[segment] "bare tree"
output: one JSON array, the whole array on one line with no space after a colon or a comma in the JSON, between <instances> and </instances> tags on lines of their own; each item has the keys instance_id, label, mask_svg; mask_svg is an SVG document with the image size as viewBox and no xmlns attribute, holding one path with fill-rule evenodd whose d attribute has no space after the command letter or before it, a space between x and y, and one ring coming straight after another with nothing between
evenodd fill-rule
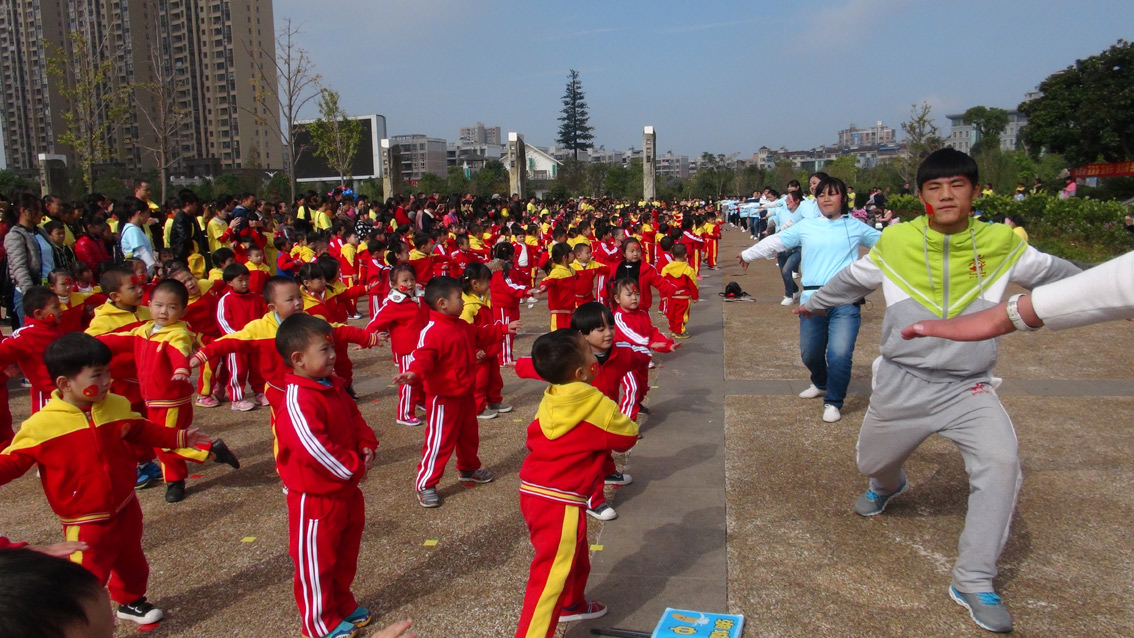
<instances>
[{"instance_id":1,"label":"bare tree","mask_svg":"<svg viewBox=\"0 0 1134 638\"><path fill-rule=\"evenodd\" d=\"M932 108L928 102L911 105L910 119L902 123L901 128L906 135L907 151L906 157L896 163L900 176L908 183L914 181L919 166L928 155L942 147L944 143L933 120L932 113Z\"/></svg>"},{"instance_id":2,"label":"bare tree","mask_svg":"<svg viewBox=\"0 0 1134 638\"><path fill-rule=\"evenodd\" d=\"M247 111L253 115L258 125L267 126L281 138L287 158L284 168L289 180L290 194L293 202L296 194L296 167L299 157L306 148L296 146L297 121L299 113L309 102L320 94L318 88L322 77L314 72L314 67L306 50L298 46L298 37L301 32L300 26L294 26L291 19L286 19L277 34L275 58L270 61L271 67L263 60L262 50L254 51L246 42L246 49L256 69L252 79L255 108ZM273 69L276 78L275 86L270 86L267 79Z\"/></svg>"},{"instance_id":3,"label":"bare tree","mask_svg":"<svg viewBox=\"0 0 1134 638\"><path fill-rule=\"evenodd\" d=\"M149 95L152 101L149 105L138 105L146 124L154 131L155 139L152 146L143 145L143 150L153 156L161 181L161 202L166 201L170 170L180 159L180 144L184 136L184 130L191 120L191 113L179 103L178 94L189 89L187 76L177 74L168 55L159 40L150 45L149 62L154 82L135 85L137 89ZM159 27L155 32L162 33Z\"/></svg>"}]
</instances>

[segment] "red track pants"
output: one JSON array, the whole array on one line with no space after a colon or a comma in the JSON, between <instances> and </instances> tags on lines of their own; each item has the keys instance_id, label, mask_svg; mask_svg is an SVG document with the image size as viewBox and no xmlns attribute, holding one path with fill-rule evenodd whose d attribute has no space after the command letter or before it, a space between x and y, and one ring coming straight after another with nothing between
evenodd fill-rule
<instances>
[{"instance_id":1,"label":"red track pants","mask_svg":"<svg viewBox=\"0 0 1134 638\"><path fill-rule=\"evenodd\" d=\"M356 487L343 495L323 496L293 492L287 493L289 552L295 566L294 593L301 619L302 636L323 637L359 607L350 589L356 574L361 537L365 521L365 506L362 492Z\"/></svg>"},{"instance_id":2,"label":"red track pants","mask_svg":"<svg viewBox=\"0 0 1134 638\"><path fill-rule=\"evenodd\" d=\"M157 449L157 456L162 464L163 474L165 482L171 482L185 480L188 476L186 460L199 464L203 463L208 459L209 445L204 445L197 448L184 448L172 450ZM188 429L192 423L193 413L191 402L175 407L148 407L148 419L155 423L169 428Z\"/></svg>"},{"instance_id":3,"label":"red track pants","mask_svg":"<svg viewBox=\"0 0 1134 638\"><path fill-rule=\"evenodd\" d=\"M666 307L665 312L668 322L670 331L676 334L684 333L689 314L690 304L690 299L686 298L670 298Z\"/></svg>"},{"instance_id":4,"label":"red track pants","mask_svg":"<svg viewBox=\"0 0 1134 638\"><path fill-rule=\"evenodd\" d=\"M515 358L513 351L514 336L506 333L503 338L501 351L498 357L498 362L500 366L511 365L515 363ZM519 309L493 307L494 321L506 325L520 318Z\"/></svg>"},{"instance_id":5,"label":"red track pants","mask_svg":"<svg viewBox=\"0 0 1134 638\"><path fill-rule=\"evenodd\" d=\"M132 497L129 503L109 520L75 525L64 524L63 528L66 540L85 542L88 546L88 550L72 553L69 558L73 562L83 566L108 588L111 600L119 604L130 604L145 596L148 582L149 568L141 543L143 529L141 508L136 498Z\"/></svg>"},{"instance_id":6,"label":"red track pants","mask_svg":"<svg viewBox=\"0 0 1134 638\"><path fill-rule=\"evenodd\" d=\"M445 467L455 448L457 457L456 466L458 471L474 471L482 467L478 457L479 437L475 400L471 396L455 397L426 397L427 421L422 459L419 465L414 489L420 491L438 484L443 475Z\"/></svg>"},{"instance_id":7,"label":"red track pants","mask_svg":"<svg viewBox=\"0 0 1134 638\"><path fill-rule=\"evenodd\" d=\"M516 638L549 638L555 634L561 609L585 603L584 592L590 569L586 516L582 507L570 505L527 494L520 494L521 511L529 530L531 542L535 551L531 565Z\"/></svg>"},{"instance_id":8,"label":"red track pants","mask_svg":"<svg viewBox=\"0 0 1134 638\"><path fill-rule=\"evenodd\" d=\"M503 401L502 393L503 383L500 371L500 366L495 357L490 356L476 365L476 389L475 396L476 414L483 412L489 404L499 403Z\"/></svg>"},{"instance_id":9,"label":"red track pants","mask_svg":"<svg viewBox=\"0 0 1134 638\"><path fill-rule=\"evenodd\" d=\"M409 421L417 417L415 411L417 405L424 405L425 400L423 390L419 384L403 384L398 387L398 395L397 420ZM399 374L407 372L412 361L412 355L399 355L395 354L394 358Z\"/></svg>"}]
</instances>

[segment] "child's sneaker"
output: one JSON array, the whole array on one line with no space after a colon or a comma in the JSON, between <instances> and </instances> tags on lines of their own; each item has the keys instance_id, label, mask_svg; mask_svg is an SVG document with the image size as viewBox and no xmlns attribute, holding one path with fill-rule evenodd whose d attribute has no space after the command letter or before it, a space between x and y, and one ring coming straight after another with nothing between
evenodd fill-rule
<instances>
[{"instance_id":1,"label":"child's sneaker","mask_svg":"<svg viewBox=\"0 0 1134 638\"><path fill-rule=\"evenodd\" d=\"M477 415L477 419L484 420L490 420L496 418L498 414L496 411L490 408L486 407L482 412Z\"/></svg>"},{"instance_id":2,"label":"child's sneaker","mask_svg":"<svg viewBox=\"0 0 1134 638\"><path fill-rule=\"evenodd\" d=\"M481 468L470 472L464 471L460 472L460 481L468 483L488 483L493 481L495 477L488 469Z\"/></svg>"},{"instance_id":3,"label":"child's sneaker","mask_svg":"<svg viewBox=\"0 0 1134 638\"><path fill-rule=\"evenodd\" d=\"M185 481L181 480L167 483L167 487L165 495L165 501L168 503L177 503L183 501L185 497Z\"/></svg>"},{"instance_id":4,"label":"child's sneaker","mask_svg":"<svg viewBox=\"0 0 1134 638\"><path fill-rule=\"evenodd\" d=\"M198 407L207 408L214 408L220 406L220 401L213 396L209 395L210 396L203 396L197 399L196 404Z\"/></svg>"},{"instance_id":5,"label":"child's sneaker","mask_svg":"<svg viewBox=\"0 0 1134 638\"><path fill-rule=\"evenodd\" d=\"M593 518L603 521L609 521L617 518L617 514L613 507L606 503L603 503L594 509L588 508L586 513Z\"/></svg>"},{"instance_id":6,"label":"child's sneaker","mask_svg":"<svg viewBox=\"0 0 1134 638\"><path fill-rule=\"evenodd\" d=\"M606 606L595 601L588 601L571 608L563 608L560 613L559 622L571 622L594 619L604 616L607 612Z\"/></svg>"},{"instance_id":7,"label":"child's sneaker","mask_svg":"<svg viewBox=\"0 0 1134 638\"><path fill-rule=\"evenodd\" d=\"M359 606L356 610L343 619L343 622L348 622L357 627L364 627L370 624L374 620L374 615L365 607Z\"/></svg>"},{"instance_id":8,"label":"child's sneaker","mask_svg":"<svg viewBox=\"0 0 1134 638\"><path fill-rule=\"evenodd\" d=\"M240 469L240 462L234 454L222 439L218 438L213 441L210 452L213 456L214 462L231 466L234 469Z\"/></svg>"},{"instance_id":9,"label":"child's sneaker","mask_svg":"<svg viewBox=\"0 0 1134 638\"><path fill-rule=\"evenodd\" d=\"M324 638L356 638L359 634L359 628L344 619L334 630L324 636Z\"/></svg>"},{"instance_id":10,"label":"child's sneaker","mask_svg":"<svg viewBox=\"0 0 1134 638\"><path fill-rule=\"evenodd\" d=\"M159 466L153 461L150 461L138 466L137 473L137 481L135 487L138 490L149 488L162 478L162 472Z\"/></svg>"},{"instance_id":11,"label":"child's sneaker","mask_svg":"<svg viewBox=\"0 0 1134 638\"><path fill-rule=\"evenodd\" d=\"M358 395L354 389L352 385L347 385L344 389L347 394L353 399L357 401L358 399Z\"/></svg>"},{"instance_id":12,"label":"child's sneaker","mask_svg":"<svg viewBox=\"0 0 1134 638\"><path fill-rule=\"evenodd\" d=\"M976 624L985 630L998 633L1007 633L1013 631L1013 624L1012 617L1003 604L999 596L994 592L966 593L959 592L955 587L950 586L949 595L956 602L970 611L971 617Z\"/></svg>"},{"instance_id":13,"label":"child's sneaker","mask_svg":"<svg viewBox=\"0 0 1134 638\"><path fill-rule=\"evenodd\" d=\"M507 413L513 410L513 406L505 403L493 403L486 406L491 410L495 411L499 414Z\"/></svg>"},{"instance_id":14,"label":"child's sneaker","mask_svg":"<svg viewBox=\"0 0 1134 638\"><path fill-rule=\"evenodd\" d=\"M422 420L415 417L411 417L407 419L396 419L396 424L405 426L414 427L418 427L422 425Z\"/></svg>"},{"instance_id":15,"label":"child's sneaker","mask_svg":"<svg viewBox=\"0 0 1134 638\"><path fill-rule=\"evenodd\" d=\"M269 406L270 404L268 399L264 393L256 393L255 400L259 405L264 406Z\"/></svg>"},{"instance_id":16,"label":"child's sneaker","mask_svg":"<svg viewBox=\"0 0 1134 638\"><path fill-rule=\"evenodd\" d=\"M429 487L417 492L419 503L422 507L429 508L439 507L441 505L441 501L436 489L433 487Z\"/></svg>"},{"instance_id":17,"label":"child's sneaker","mask_svg":"<svg viewBox=\"0 0 1134 638\"><path fill-rule=\"evenodd\" d=\"M232 411L243 411L241 412L249 411L255 408L256 404L250 399L243 399L238 401L234 401L230 406Z\"/></svg>"},{"instance_id":18,"label":"child's sneaker","mask_svg":"<svg viewBox=\"0 0 1134 638\"><path fill-rule=\"evenodd\" d=\"M127 605L119 605L116 612L116 618L124 620L128 620L140 625L153 624L162 620L165 617L162 611L146 601L145 596L132 603Z\"/></svg>"},{"instance_id":19,"label":"child's sneaker","mask_svg":"<svg viewBox=\"0 0 1134 638\"><path fill-rule=\"evenodd\" d=\"M624 486L632 483L632 477L627 473L615 472L606 476L604 480L604 485L609 485Z\"/></svg>"}]
</instances>

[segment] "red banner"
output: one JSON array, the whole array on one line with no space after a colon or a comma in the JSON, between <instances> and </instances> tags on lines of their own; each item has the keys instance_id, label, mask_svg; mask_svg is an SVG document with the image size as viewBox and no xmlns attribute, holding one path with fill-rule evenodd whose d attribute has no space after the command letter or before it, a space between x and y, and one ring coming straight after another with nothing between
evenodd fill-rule
<instances>
[{"instance_id":1,"label":"red banner","mask_svg":"<svg viewBox=\"0 0 1134 638\"><path fill-rule=\"evenodd\" d=\"M1134 161L1129 161L1125 162L1092 164L1086 165L1070 170L1071 177L1078 179L1093 177L1103 178L1108 177L1119 177L1134 176Z\"/></svg>"}]
</instances>

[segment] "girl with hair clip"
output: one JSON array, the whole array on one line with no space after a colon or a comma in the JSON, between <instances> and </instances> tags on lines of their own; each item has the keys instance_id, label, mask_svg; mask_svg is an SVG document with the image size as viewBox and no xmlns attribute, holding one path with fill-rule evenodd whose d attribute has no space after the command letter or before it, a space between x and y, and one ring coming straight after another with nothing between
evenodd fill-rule
<instances>
[{"instance_id":1,"label":"girl with hair clip","mask_svg":"<svg viewBox=\"0 0 1134 638\"><path fill-rule=\"evenodd\" d=\"M476 352L477 364L475 386L475 398L477 418L483 420L495 418L499 413L506 413L512 411L512 406L503 402L502 391L503 383L500 371L499 357L502 348L501 343L497 343ZM480 263L473 263L467 267L462 278L463 298L464 304L461 317L464 321L475 326L492 326L495 322L489 296L492 273L488 266Z\"/></svg>"},{"instance_id":2,"label":"girl with hair clip","mask_svg":"<svg viewBox=\"0 0 1134 638\"><path fill-rule=\"evenodd\" d=\"M506 242L495 245L493 252L495 259L488 266L493 271L490 286L491 303L493 318L498 323L507 324L520 319L520 304L526 294L530 293L530 288L523 283L514 280L514 266L512 261L514 257L514 245ZM504 336L499 358L499 365L507 366L515 364L513 350L514 335L509 334Z\"/></svg>"},{"instance_id":3,"label":"girl with hair clip","mask_svg":"<svg viewBox=\"0 0 1134 638\"><path fill-rule=\"evenodd\" d=\"M428 307L416 293L417 284L415 270L405 262L387 269L388 292L380 302L374 305L373 318L364 330L372 334L382 332L388 333L394 360L400 375L406 371L412 361L412 354L419 340L420 334L428 320ZM421 384L399 385L396 424L413 427L422 426L422 422L415 414L416 408L424 405L424 393Z\"/></svg>"},{"instance_id":4,"label":"girl with hair clip","mask_svg":"<svg viewBox=\"0 0 1134 638\"><path fill-rule=\"evenodd\" d=\"M569 327L571 315L576 307L575 286L575 273L569 266L573 256L572 248L565 243L559 243L552 247L550 256L545 267L546 275L541 282L538 289L538 294L548 293L547 303L551 316L550 327L551 331Z\"/></svg>"},{"instance_id":5,"label":"girl with hair clip","mask_svg":"<svg viewBox=\"0 0 1134 638\"><path fill-rule=\"evenodd\" d=\"M621 247L622 261L616 265L611 267L608 278L612 282L619 279L628 278L638 283L640 295L639 308L648 313L652 305L652 297L651 288L656 288L663 298L672 295L676 290L673 285L666 281L653 266L642 261L642 247L640 241L633 237L628 237L622 241ZM611 294L612 302L615 295Z\"/></svg>"}]
</instances>

